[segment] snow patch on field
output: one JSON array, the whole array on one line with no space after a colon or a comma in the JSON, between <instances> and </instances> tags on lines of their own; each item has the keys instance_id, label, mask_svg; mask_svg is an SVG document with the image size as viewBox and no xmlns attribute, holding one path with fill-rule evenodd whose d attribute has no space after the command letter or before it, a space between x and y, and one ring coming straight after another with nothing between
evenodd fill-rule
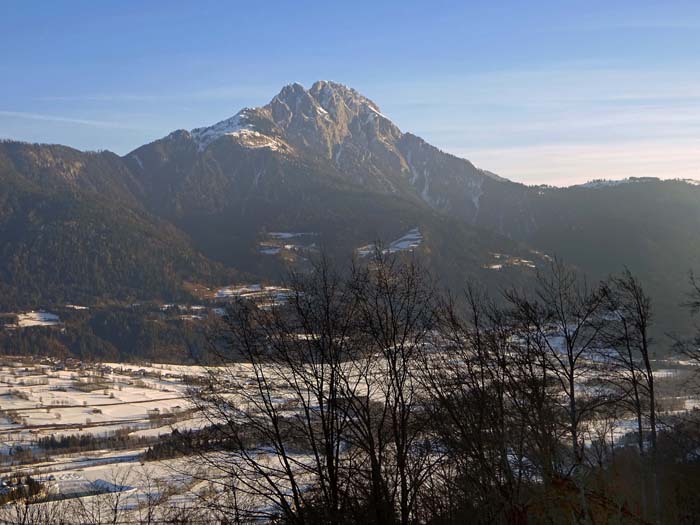
<instances>
[{"instance_id":1,"label":"snow patch on field","mask_svg":"<svg viewBox=\"0 0 700 525\"><path fill-rule=\"evenodd\" d=\"M231 286L219 289L215 296L220 299L243 299L251 301L261 308L268 308L281 305L286 303L293 292L287 288L276 286L266 286L259 284L247 284L243 285Z\"/></svg>"},{"instance_id":2,"label":"snow patch on field","mask_svg":"<svg viewBox=\"0 0 700 525\"><path fill-rule=\"evenodd\" d=\"M219 289L216 294L216 298L231 298L244 296L248 294L262 291L263 288L261 284L246 284L244 285L232 286Z\"/></svg>"},{"instance_id":3,"label":"snow patch on field","mask_svg":"<svg viewBox=\"0 0 700 525\"><path fill-rule=\"evenodd\" d=\"M289 239L306 236L315 236L318 234L314 232L271 232L267 235L274 239Z\"/></svg>"},{"instance_id":4,"label":"snow patch on field","mask_svg":"<svg viewBox=\"0 0 700 525\"><path fill-rule=\"evenodd\" d=\"M16 326L22 328L42 326L55 326L60 324L60 319L58 315L49 312L41 311L31 311L29 312L17 314L17 321Z\"/></svg>"},{"instance_id":5,"label":"snow patch on field","mask_svg":"<svg viewBox=\"0 0 700 525\"><path fill-rule=\"evenodd\" d=\"M495 270L501 270L505 267L523 267L533 269L537 267L536 263L532 260L527 259L507 254L495 253L491 253L491 255L494 260L493 262L485 264L482 267L486 269Z\"/></svg>"},{"instance_id":6,"label":"snow patch on field","mask_svg":"<svg viewBox=\"0 0 700 525\"><path fill-rule=\"evenodd\" d=\"M258 248L259 253L266 255L282 255L289 256L293 254L307 256L318 251L316 240L318 233L314 232L281 232L280 231L263 234L263 240L259 241Z\"/></svg>"},{"instance_id":7,"label":"snow patch on field","mask_svg":"<svg viewBox=\"0 0 700 525\"><path fill-rule=\"evenodd\" d=\"M280 254L281 248L277 246L272 246L261 244L260 249L259 247L259 252L264 255L276 255Z\"/></svg>"},{"instance_id":8,"label":"snow patch on field","mask_svg":"<svg viewBox=\"0 0 700 525\"><path fill-rule=\"evenodd\" d=\"M418 228L414 228L398 239L391 243L388 249L389 253L395 253L393 252L412 250L418 247L422 242L423 238L421 233Z\"/></svg>"},{"instance_id":9,"label":"snow patch on field","mask_svg":"<svg viewBox=\"0 0 700 525\"><path fill-rule=\"evenodd\" d=\"M410 230L401 237L391 242L387 248L382 249L382 253L387 254L393 254L399 252L412 251L419 247L423 240L423 236L417 227ZM356 249L358 256L363 257L369 256L377 250L377 244L369 244Z\"/></svg>"}]
</instances>

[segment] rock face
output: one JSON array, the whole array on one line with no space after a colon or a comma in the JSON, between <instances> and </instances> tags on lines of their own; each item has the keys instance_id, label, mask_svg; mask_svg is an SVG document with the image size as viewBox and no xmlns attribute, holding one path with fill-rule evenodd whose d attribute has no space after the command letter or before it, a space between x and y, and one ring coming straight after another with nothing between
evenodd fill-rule
<instances>
[{"instance_id":1,"label":"rock face","mask_svg":"<svg viewBox=\"0 0 700 525\"><path fill-rule=\"evenodd\" d=\"M435 210L453 213L472 223L479 223L480 200L486 189L484 181L488 180L493 185L519 186L475 167L468 161L442 152L414 135L404 133L380 110L379 106L353 89L335 82L318 81L308 90L298 83L287 85L265 106L258 108L245 108L234 116L210 126L192 130L189 135L200 153L219 141L228 141L249 149L266 149L290 156L314 157L328 162L351 182L371 190L419 198Z\"/></svg>"}]
</instances>

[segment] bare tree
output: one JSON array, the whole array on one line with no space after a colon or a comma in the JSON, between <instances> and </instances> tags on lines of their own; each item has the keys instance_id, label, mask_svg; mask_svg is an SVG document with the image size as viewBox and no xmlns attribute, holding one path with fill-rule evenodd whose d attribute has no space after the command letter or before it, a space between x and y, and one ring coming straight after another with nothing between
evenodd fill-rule
<instances>
[{"instance_id":1,"label":"bare tree","mask_svg":"<svg viewBox=\"0 0 700 525\"><path fill-rule=\"evenodd\" d=\"M11 525L31 525L36 524L57 525L71 522L71 516L64 501L50 501L39 503L33 502L26 500L16 500L8 504L0 506L0 523Z\"/></svg>"},{"instance_id":2,"label":"bare tree","mask_svg":"<svg viewBox=\"0 0 700 525\"><path fill-rule=\"evenodd\" d=\"M683 338L678 336L674 337L676 350L695 363L700 364L700 326L696 325L696 333L690 338ZM689 289L686 300L681 304L688 309L691 315L695 316L700 310L700 280L695 273L691 272L689 276Z\"/></svg>"},{"instance_id":3,"label":"bare tree","mask_svg":"<svg viewBox=\"0 0 700 525\"><path fill-rule=\"evenodd\" d=\"M143 498L139 500L134 512L135 516L139 524L148 525L161 521L165 513L164 511L168 502L175 492L174 487L164 480L158 478L154 470L144 466L137 471L133 480L143 494Z\"/></svg>"},{"instance_id":4,"label":"bare tree","mask_svg":"<svg viewBox=\"0 0 700 525\"><path fill-rule=\"evenodd\" d=\"M431 351L425 354L422 379L430 400L431 419L455 472L454 476L446 481L458 497L452 498L460 512L472 514L473 520L486 523L497 521L520 522L525 517L519 490L527 476L525 465L525 432L527 425L517 417L513 397L513 380L518 374L513 370L514 344L511 328L506 315L472 285L465 289L463 314L449 298L441 306L439 338Z\"/></svg>"},{"instance_id":5,"label":"bare tree","mask_svg":"<svg viewBox=\"0 0 700 525\"><path fill-rule=\"evenodd\" d=\"M374 257L342 274L322 260L309 275L291 275L286 303L260 304L242 300L231 306L213 352L220 358L192 388L192 399L206 424L198 431L182 432L179 439L197 489L200 515L237 524L263 520L307 524L460 522L466 515L474 522L524 523L533 515L551 517L574 512L576 521L589 522L604 508L623 512L617 501L594 487L615 458L614 444L621 398L642 410L652 376L648 330L651 317L649 303L638 282L626 275L603 286L592 287L557 260L548 273L540 273L535 292L507 291L499 304L470 285L461 301L439 298L430 276L413 259L392 257L378 250ZM609 363L615 356L617 379L634 377L636 387L611 388Z\"/></svg>"},{"instance_id":6,"label":"bare tree","mask_svg":"<svg viewBox=\"0 0 700 525\"><path fill-rule=\"evenodd\" d=\"M654 375L651 359L652 340L650 334L653 318L650 298L645 292L640 281L626 268L621 275L611 277L604 290L608 310L605 329L606 341L616 352L616 361L622 373L616 375L616 383L622 386L625 404L631 407L637 423L637 435L639 451L643 459L646 455L645 428L649 430L649 446L651 457L651 481L654 492L654 514L658 522L661 514L657 467L657 417ZM642 479L642 489L647 482ZM648 427L644 423L648 419Z\"/></svg>"},{"instance_id":7,"label":"bare tree","mask_svg":"<svg viewBox=\"0 0 700 525\"><path fill-rule=\"evenodd\" d=\"M352 360L356 351L357 302L350 286L323 259L309 276L292 275L290 282L292 292L287 304L262 309L253 304L240 302L231 308L227 317L226 353L221 354L222 366L210 369L208 386L196 392L195 399L218 441L219 453L212 455L209 447L203 459L227 479L234 481L239 492L258 499L266 517L282 516L287 522L302 523L316 519L329 523L339 523L344 515L349 481L345 466L346 433L350 420L350 404L346 398L355 396L359 381L348 374L346 363ZM243 355L247 364L241 367L226 365L233 354ZM240 509L235 504L231 515L241 520ZM245 382L241 380L241 369L246 369L249 375Z\"/></svg>"},{"instance_id":8,"label":"bare tree","mask_svg":"<svg viewBox=\"0 0 700 525\"><path fill-rule=\"evenodd\" d=\"M353 282L359 306L360 323L359 328L366 350L357 360L365 394L362 398L354 397L351 425L354 445L363 452L369 463L371 505L375 509L375 522L384 523L391 521L394 510L398 508L398 521L405 525L413 520L420 493L436 459L431 440L427 437L426 400L421 390L416 371L422 348L430 343L430 337L435 326L435 291L431 278L415 259L398 259L377 250L368 267L355 268Z\"/></svg>"},{"instance_id":9,"label":"bare tree","mask_svg":"<svg viewBox=\"0 0 700 525\"><path fill-rule=\"evenodd\" d=\"M88 497L78 497L68 500L68 512L73 522L78 523L88 523L111 524L115 525L122 522L127 514L125 504L128 490L132 488L130 484L133 478L132 468L113 468L104 479L90 483L90 490L95 495Z\"/></svg>"},{"instance_id":10,"label":"bare tree","mask_svg":"<svg viewBox=\"0 0 700 525\"><path fill-rule=\"evenodd\" d=\"M548 271L539 273L535 295L531 298L516 291L507 292L506 297L521 325L530 332L529 339L548 356L547 366L561 388L565 402L560 406L567 418L567 431L572 450L571 475L579 490L581 509L581 520L588 524L591 519L585 490L584 471L585 447L583 438L582 425L601 405L610 402L604 392L586 388L586 383L595 377L598 367L594 358L600 349L601 318L604 296L598 287L592 288L573 271L565 266L562 261L554 259Z\"/></svg>"},{"instance_id":11,"label":"bare tree","mask_svg":"<svg viewBox=\"0 0 700 525\"><path fill-rule=\"evenodd\" d=\"M415 521L422 488L439 457L427 423L427 403L416 374L423 345L428 343L434 324L434 289L430 279L415 261L388 257L379 250L367 265L355 266L345 276L335 271L322 259L310 275L292 275L289 284L292 291L286 304L262 308L243 300L228 311L225 336L219 342L220 366L210 367L206 383L192 392L194 400L208 424L208 430L198 434L198 462L209 467L208 479L218 478L219 491L242 495L257 502L243 515L235 497L228 514L233 522L256 517L268 519L279 518L291 523L342 523L354 519L382 523ZM245 364L230 364L234 356L242 356Z\"/></svg>"}]
</instances>

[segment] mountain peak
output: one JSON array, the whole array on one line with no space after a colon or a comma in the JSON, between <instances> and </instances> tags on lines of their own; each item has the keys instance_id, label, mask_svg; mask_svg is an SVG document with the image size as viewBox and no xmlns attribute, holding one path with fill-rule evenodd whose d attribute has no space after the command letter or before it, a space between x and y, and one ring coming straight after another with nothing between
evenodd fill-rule
<instances>
[{"instance_id":1,"label":"mountain peak","mask_svg":"<svg viewBox=\"0 0 700 525\"><path fill-rule=\"evenodd\" d=\"M382 113L375 103L354 89L338 82L320 80L313 83L309 89L298 83L292 83L285 86L263 107L244 109L232 117L211 126L193 130L191 134L201 153L216 142L223 146L227 144L247 150L266 150L282 155L326 161L328 167L364 187L392 194L404 194L419 198L434 208L443 211L458 209L472 222L479 212L484 179L499 179L492 174L478 169L466 160L448 155L417 137L404 133Z\"/></svg>"},{"instance_id":2,"label":"mountain peak","mask_svg":"<svg viewBox=\"0 0 700 525\"><path fill-rule=\"evenodd\" d=\"M295 110L304 104L308 107L315 106L335 117L337 113L337 109L340 104L355 114L363 108L368 108L377 114L381 114L378 105L354 89L341 83L325 80L317 80L307 91L301 83L295 82L284 86L281 90L272 100L268 106L273 104L277 101L282 102L288 107Z\"/></svg>"},{"instance_id":3,"label":"mountain peak","mask_svg":"<svg viewBox=\"0 0 700 525\"><path fill-rule=\"evenodd\" d=\"M367 106L376 112L380 112L378 105L354 89L343 84L331 81L319 80L312 85L309 92L319 103L323 107L327 110L330 103L334 98L342 100L348 107L354 108L358 108L362 106Z\"/></svg>"},{"instance_id":4,"label":"mountain peak","mask_svg":"<svg viewBox=\"0 0 700 525\"><path fill-rule=\"evenodd\" d=\"M292 82L292 83L285 85L281 90L278 96L284 96L287 94L297 95L302 94L306 92L306 90L303 85L297 82Z\"/></svg>"},{"instance_id":5,"label":"mountain peak","mask_svg":"<svg viewBox=\"0 0 700 525\"><path fill-rule=\"evenodd\" d=\"M191 133L201 152L220 138L226 136L245 147L269 147L277 150L292 151L290 147L281 147L280 143L305 148L309 147L327 157L331 157L335 147L351 135L359 132L372 137L389 133L394 139L402 134L391 121L381 113L377 105L354 89L340 83L320 79L307 90L299 83L288 84L265 106L258 108L245 108L235 115L210 126L193 129Z\"/></svg>"}]
</instances>

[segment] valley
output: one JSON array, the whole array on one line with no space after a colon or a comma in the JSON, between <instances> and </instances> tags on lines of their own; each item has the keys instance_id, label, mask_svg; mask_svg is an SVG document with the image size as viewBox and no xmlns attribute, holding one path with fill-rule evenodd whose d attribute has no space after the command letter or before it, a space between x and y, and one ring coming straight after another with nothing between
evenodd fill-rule
<instances>
[{"instance_id":1,"label":"valley","mask_svg":"<svg viewBox=\"0 0 700 525\"><path fill-rule=\"evenodd\" d=\"M34 503L46 506L60 502L65 506L82 499L80 506L89 507L101 498L114 501L115 493L120 493L117 511L122 519L139 519L147 511L161 517L199 501L206 491L203 479L216 479L225 474L194 451L176 453L172 458L157 459L149 450L157 450L158 443L167 443L174 432L199 432L213 422L192 403L191 389L200 386L208 374L220 372L199 366L162 364L126 365L119 363L85 363L74 359L6 357L0 363L0 495L13 494L13 480L29 476L40 485L45 503ZM700 409L700 398L689 382L697 373L695 363L678 359L655 362L659 393L659 416L665 426ZM613 428L604 419L589 421L585 438L592 450L601 434L612 433L614 446L621 450L634 444L634 418L617 420ZM255 390L254 368L246 364L226 366L226 377L235 378L242 392ZM281 388L275 391L276 403L285 404L293 412L295 391ZM264 373L274 376L277 372L271 369ZM205 496L217 498L215 492Z\"/></svg>"}]
</instances>

